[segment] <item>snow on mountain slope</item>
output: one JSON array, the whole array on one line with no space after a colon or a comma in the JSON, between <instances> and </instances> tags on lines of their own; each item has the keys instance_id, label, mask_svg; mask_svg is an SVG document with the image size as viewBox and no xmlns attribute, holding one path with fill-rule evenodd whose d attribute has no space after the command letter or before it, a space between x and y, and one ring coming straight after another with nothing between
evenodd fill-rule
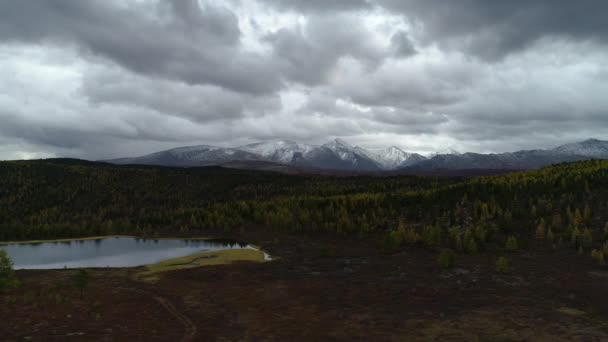
<instances>
[{"instance_id":1,"label":"snow on mountain slope","mask_svg":"<svg viewBox=\"0 0 608 342\"><path fill-rule=\"evenodd\" d=\"M389 170L394 169L402 165L408 161L412 162L427 159L422 156L418 154L414 153L410 153L406 152L399 148L395 146L390 147L385 149L359 149L364 153L371 159L375 161L382 169Z\"/></svg>"},{"instance_id":2,"label":"snow on mountain slope","mask_svg":"<svg viewBox=\"0 0 608 342\"><path fill-rule=\"evenodd\" d=\"M450 147L430 154L426 157L429 159L430 159L436 156L441 155L462 155L462 153L453 148Z\"/></svg>"},{"instance_id":3,"label":"snow on mountain slope","mask_svg":"<svg viewBox=\"0 0 608 342\"><path fill-rule=\"evenodd\" d=\"M379 168L376 163L363 152L361 148L356 147L338 138L320 146L303 155L304 159L309 159L321 161L322 160L331 161L331 163L335 165L341 164L353 170L368 171L378 170ZM332 161L330 160L334 158L338 159L338 161Z\"/></svg>"},{"instance_id":4,"label":"snow on mountain slope","mask_svg":"<svg viewBox=\"0 0 608 342\"><path fill-rule=\"evenodd\" d=\"M393 170L406 168L414 170L459 169L534 169L558 163L590 159L608 159L608 141L593 139L562 145L552 149L542 150L526 150L496 154L460 153L452 149L433 154L430 158L414 153L408 153L395 146L384 149L367 150L350 144L339 138L319 146L302 144L288 140L256 143L235 148L226 148L206 145L181 147L133 158L123 158L106 161L117 164L140 164L174 166L189 166L222 165L228 162L243 162L245 166L252 162L271 162L296 167L332 170L365 171Z\"/></svg>"},{"instance_id":5,"label":"snow on mountain slope","mask_svg":"<svg viewBox=\"0 0 608 342\"><path fill-rule=\"evenodd\" d=\"M550 150L557 153L578 155L587 157L596 158L608 158L608 141L604 141L596 139L588 139L580 142L562 145Z\"/></svg>"},{"instance_id":6,"label":"snow on mountain slope","mask_svg":"<svg viewBox=\"0 0 608 342\"><path fill-rule=\"evenodd\" d=\"M296 157L297 158L299 154L304 154L315 148L315 146L303 144L299 144L296 142L288 140L279 140L281 141L256 143L238 147L237 149L257 155L264 159L281 163L292 163Z\"/></svg>"},{"instance_id":7,"label":"snow on mountain slope","mask_svg":"<svg viewBox=\"0 0 608 342\"><path fill-rule=\"evenodd\" d=\"M108 161L116 164L142 164L172 166L199 166L217 164L221 162L236 160L256 160L259 158L254 154L236 149L204 145L194 146L182 147L150 154L138 157L130 158L122 158Z\"/></svg>"}]
</instances>

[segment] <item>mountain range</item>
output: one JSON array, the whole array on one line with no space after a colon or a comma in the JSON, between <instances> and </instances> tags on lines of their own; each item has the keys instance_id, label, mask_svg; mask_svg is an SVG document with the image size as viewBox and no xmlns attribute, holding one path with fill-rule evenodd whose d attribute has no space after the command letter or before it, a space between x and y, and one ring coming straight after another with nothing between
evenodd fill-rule
<instances>
[{"instance_id":1,"label":"mountain range","mask_svg":"<svg viewBox=\"0 0 608 342\"><path fill-rule=\"evenodd\" d=\"M403 151L400 147L393 146L383 149L366 149L352 145L340 139L336 139L322 145L301 144L290 140L264 142L229 148L205 145L175 148L138 157L114 159L105 161L116 164L140 164L189 167L194 166L225 165L237 165L241 168L247 168L247 164L254 168L275 166L283 166L300 169L330 170L356 172L406 171L419 172L438 170L473 170L477 169L496 170L519 170L534 169L558 163L592 159L608 159L608 141L590 139L575 143L562 145L552 149L523 150L514 152L485 154L477 153L462 153L452 150L431 155L427 157L420 154Z\"/></svg>"}]
</instances>

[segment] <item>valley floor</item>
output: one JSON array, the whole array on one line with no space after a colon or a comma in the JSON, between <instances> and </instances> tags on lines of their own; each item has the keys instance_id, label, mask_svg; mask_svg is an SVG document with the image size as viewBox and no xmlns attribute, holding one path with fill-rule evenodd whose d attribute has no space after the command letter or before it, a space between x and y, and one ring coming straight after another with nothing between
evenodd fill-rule
<instances>
[{"instance_id":1,"label":"valley floor","mask_svg":"<svg viewBox=\"0 0 608 342\"><path fill-rule=\"evenodd\" d=\"M245 263L197 268L164 273L156 284L133 280L139 269L92 269L90 284L81 299L77 290L56 286L66 282L73 271L17 271L23 286L15 293L0 296L0 335L2 340L77 341L349 341L355 340L370 341L603 341L608 340L608 271L594 264L590 257L562 251L522 252L509 255L514 270L504 276L494 272L496 255L459 256L457 269L441 270L437 263L437 253L415 248L406 249L395 255L382 255L374 243L347 238L310 238L264 233L249 233L235 237L260 246L278 259L268 263Z\"/></svg>"}]
</instances>

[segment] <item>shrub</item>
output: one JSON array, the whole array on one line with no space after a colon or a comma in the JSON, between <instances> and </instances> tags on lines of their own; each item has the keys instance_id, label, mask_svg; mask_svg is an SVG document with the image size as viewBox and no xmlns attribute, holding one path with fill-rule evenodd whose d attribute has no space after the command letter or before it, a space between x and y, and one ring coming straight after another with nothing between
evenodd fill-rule
<instances>
[{"instance_id":1,"label":"shrub","mask_svg":"<svg viewBox=\"0 0 608 342\"><path fill-rule=\"evenodd\" d=\"M545 226L544 221L542 218L541 221L538 225L536 229L536 239L540 240L544 240L545 238Z\"/></svg>"},{"instance_id":2,"label":"shrub","mask_svg":"<svg viewBox=\"0 0 608 342\"><path fill-rule=\"evenodd\" d=\"M74 284L80 291L80 295L81 299L84 295L84 292L88 285L89 281L89 274L87 270L85 269L79 269L72 277Z\"/></svg>"},{"instance_id":3,"label":"shrub","mask_svg":"<svg viewBox=\"0 0 608 342\"><path fill-rule=\"evenodd\" d=\"M553 242L555 240L555 236L553 232L551 227L549 227L549 229L547 231L547 240L551 242Z\"/></svg>"},{"instance_id":4,"label":"shrub","mask_svg":"<svg viewBox=\"0 0 608 342\"><path fill-rule=\"evenodd\" d=\"M439 226L433 225L429 225L429 226L424 227L422 235L422 239L427 246L437 246L441 245L442 239L442 230Z\"/></svg>"},{"instance_id":5,"label":"shrub","mask_svg":"<svg viewBox=\"0 0 608 342\"><path fill-rule=\"evenodd\" d=\"M593 238L591 232L588 228L585 228L581 237L580 245L585 249L588 249L592 247L593 243Z\"/></svg>"},{"instance_id":6,"label":"shrub","mask_svg":"<svg viewBox=\"0 0 608 342\"><path fill-rule=\"evenodd\" d=\"M387 254L391 254L396 253L396 252L399 248L401 244L399 239L395 233L397 232L395 231L387 234L384 239L383 246L383 252Z\"/></svg>"},{"instance_id":7,"label":"shrub","mask_svg":"<svg viewBox=\"0 0 608 342\"><path fill-rule=\"evenodd\" d=\"M450 249L445 249L439 254L438 261L440 267L448 269L454 267L456 263L456 256L454 252Z\"/></svg>"},{"instance_id":8,"label":"shrub","mask_svg":"<svg viewBox=\"0 0 608 342\"><path fill-rule=\"evenodd\" d=\"M413 229L414 228L409 227L405 230L404 237L404 241L408 244L415 244L420 238L419 234Z\"/></svg>"},{"instance_id":9,"label":"shrub","mask_svg":"<svg viewBox=\"0 0 608 342\"><path fill-rule=\"evenodd\" d=\"M604 256L605 258L603 250L601 250L593 249L591 253L591 257L597 261L600 265L604 265L605 263Z\"/></svg>"},{"instance_id":10,"label":"shrub","mask_svg":"<svg viewBox=\"0 0 608 342\"><path fill-rule=\"evenodd\" d=\"M515 236L509 236L506 241L505 245L505 249L508 251L515 251L519 249L517 240Z\"/></svg>"},{"instance_id":11,"label":"shrub","mask_svg":"<svg viewBox=\"0 0 608 342\"><path fill-rule=\"evenodd\" d=\"M477 243L475 239L471 230L467 230L464 235L464 251L470 254L476 254L479 250Z\"/></svg>"},{"instance_id":12,"label":"shrub","mask_svg":"<svg viewBox=\"0 0 608 342\"><path fill-rule=\"evenodd\" d=\"M503 256L504 257L499 257L496 263L496 272L503 274L510 272L511 269L510 264L507 258Z\"/></svg>"},{"instance_id":13,"label":"shrub","mask_svg":"<svg viewBox=\"0 0 608 342\"><path fill-rule=\"evenodd\" d=\"M14 272L13 267L13 263L11 259L6 252L2 249L0 249L0 292L16 288L19 284Z\"/></svg>"}]
</instances>

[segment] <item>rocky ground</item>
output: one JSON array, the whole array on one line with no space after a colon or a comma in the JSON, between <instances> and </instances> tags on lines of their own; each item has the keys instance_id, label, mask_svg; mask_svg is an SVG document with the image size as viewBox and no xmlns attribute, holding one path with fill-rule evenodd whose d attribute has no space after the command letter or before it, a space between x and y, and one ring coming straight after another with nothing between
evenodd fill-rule
<instances>
[{"instance_id":1,"label":"rocky ground","mask_svg":"<svg viewBox=\"0 0 608 342\"><path fill-rule=\"evenodd\" d=\"M253 232L235 237L260 246L277 258L268 264L244 263L205 267L164 273L156 284L133 280L138 269L91 269L91 281L82 298L77 290L68 285L72 270L17 272L23 284L16 292L0 295L0 339L10 341L32 340L45 341L319 341L447 341L608 341L608 300L605 295L608 284L608 271L593 264L591 258L567 251L524 251L509 255L513 270L507 274L497 274L494 269L497 255L486 252L475 256L458 256L458 268L443 271L437 264L437 253L412 247L390 256L382 255L375 241L347 238L317 238Z\"/></svg>"}]
</instances>

